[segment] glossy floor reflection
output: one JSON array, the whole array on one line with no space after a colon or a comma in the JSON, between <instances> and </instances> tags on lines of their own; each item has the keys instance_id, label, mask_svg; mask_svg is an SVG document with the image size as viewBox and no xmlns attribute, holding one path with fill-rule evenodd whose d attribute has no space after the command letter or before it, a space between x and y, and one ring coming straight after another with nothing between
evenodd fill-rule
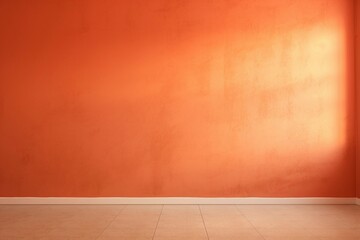
<instances>
[{"instance_id":1,"label":"glossy floor reflection","mask_svg":"<svg viewBox=\"0 0 360 240\"><path fill-rule=\"evenodd\" d=\"M71 239L75 240L86 239L94 239L105 240L109 239L166 240L184 239L189 240L205 239L218 240L305 240L360 240L360 207L353 205L0 205L0 239Z\"/></svg>"}]
</instances>

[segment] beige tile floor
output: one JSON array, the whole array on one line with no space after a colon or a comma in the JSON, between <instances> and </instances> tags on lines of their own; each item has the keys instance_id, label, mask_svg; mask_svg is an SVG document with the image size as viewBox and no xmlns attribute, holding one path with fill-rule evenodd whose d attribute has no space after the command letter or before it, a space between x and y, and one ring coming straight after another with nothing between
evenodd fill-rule
<instances>
[{"instance_id":1,"label":"beige tile floor","mask_svg":"<svg viewBox=\"0 0 360 240\"><path fill-rule=\"evenodd\" d=\"M353 205L16 205L15 205L0 205L0 240L27 239L38 239L42 240L49 239L71 239L76 240L91 239L108 240L112 239L163 240L200 240L204 239L219 240L311 240L315 239L324 240L360 240L360 207Z\"/></svg>"}]
</instances>

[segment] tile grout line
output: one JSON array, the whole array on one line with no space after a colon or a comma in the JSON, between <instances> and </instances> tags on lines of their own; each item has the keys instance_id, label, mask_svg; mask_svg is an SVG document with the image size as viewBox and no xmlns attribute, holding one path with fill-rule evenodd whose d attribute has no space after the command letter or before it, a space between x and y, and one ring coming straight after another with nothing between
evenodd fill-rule
<instances>
[{"instance_id":1,"label":"tile grout line","mask_svg":"<svg viewBox=\"0 0 360 240\"><path fill-rule=\"evenodd\" d=\"M200 205L198 205L198 206L201 216L205 230L207 237L208 240L210 239L208 233L204 219L201 209Z\"/></svg>"},{"instance_id":2,"label":"tile grout line","mask_svg":"<svg viewBox=\"0 0 360 240\"><path fill-rule=\"evenodd\" d=\"M237 210L241 215L242 216L252 225L255 230L260 236L262 238L265 240L267 239L259 232L259 231L251 221L240 211L237 205L235 205L235 206Z\"/></svg>"},{"instance_id":3,"label":"tile grout line","mask_svg":"<svg viewBox=\"0 0 360 240\"><path fill-rule=\"evenodd\" d=\"M108 228L120 214L128 205L125 205L115 216L104 229L99 235L99 236L94 239L98 240L101 236Z\"/></svg>"},{"instance_id":4,"label":"tile grout line","mask_svg":"<svg viewBox=\"0 0 360 240\"><path fill-rule=\"evenodd\" d=\"M155 236L158 226L163 210L164 206L163 204L162 207L157 223L153 234L152 240L154 240Z\"/></svg>"}]
</instances>

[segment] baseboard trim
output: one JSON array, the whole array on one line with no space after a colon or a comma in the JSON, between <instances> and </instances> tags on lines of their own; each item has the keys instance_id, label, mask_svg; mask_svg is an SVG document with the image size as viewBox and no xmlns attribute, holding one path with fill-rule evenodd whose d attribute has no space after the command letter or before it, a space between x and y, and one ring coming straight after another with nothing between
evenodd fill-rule
<instances>
[{"instance_id":1,"label":"baseboard trim","mask_svg":"<svg viewBox=\"0 0 360 240\"><path fill-rule=\"evenodd\" d=\"M321 204L360 204L360 199L352 198L249 198L245 197L235 198L213 198L191 197L85 197L87 198L79 197L80 198L74 197L0 197L0 204L247 204L251 205L281 204Z\"/></svg>"}]
</instances>

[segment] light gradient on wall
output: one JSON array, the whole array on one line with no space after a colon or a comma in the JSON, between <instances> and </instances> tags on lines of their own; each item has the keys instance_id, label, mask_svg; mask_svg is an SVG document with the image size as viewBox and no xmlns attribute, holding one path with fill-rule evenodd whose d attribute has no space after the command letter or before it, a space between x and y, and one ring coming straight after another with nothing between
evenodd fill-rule
<instances>
[{"instance_id":1,"label":"light gradient on wall","mask_svg":"<svg viewBox=\"0 0 360 240\"><path fill-rule=\"evenodd\" d=\"M109 0L35 1L16 0L0 2L0 88L0 196L232 196L303 197L351 197L355 196L354 79L354 2L339 0L259 0L249 1L227 0L219 1L195 0L113 1Z\"/></svg>"}]
</instances>

